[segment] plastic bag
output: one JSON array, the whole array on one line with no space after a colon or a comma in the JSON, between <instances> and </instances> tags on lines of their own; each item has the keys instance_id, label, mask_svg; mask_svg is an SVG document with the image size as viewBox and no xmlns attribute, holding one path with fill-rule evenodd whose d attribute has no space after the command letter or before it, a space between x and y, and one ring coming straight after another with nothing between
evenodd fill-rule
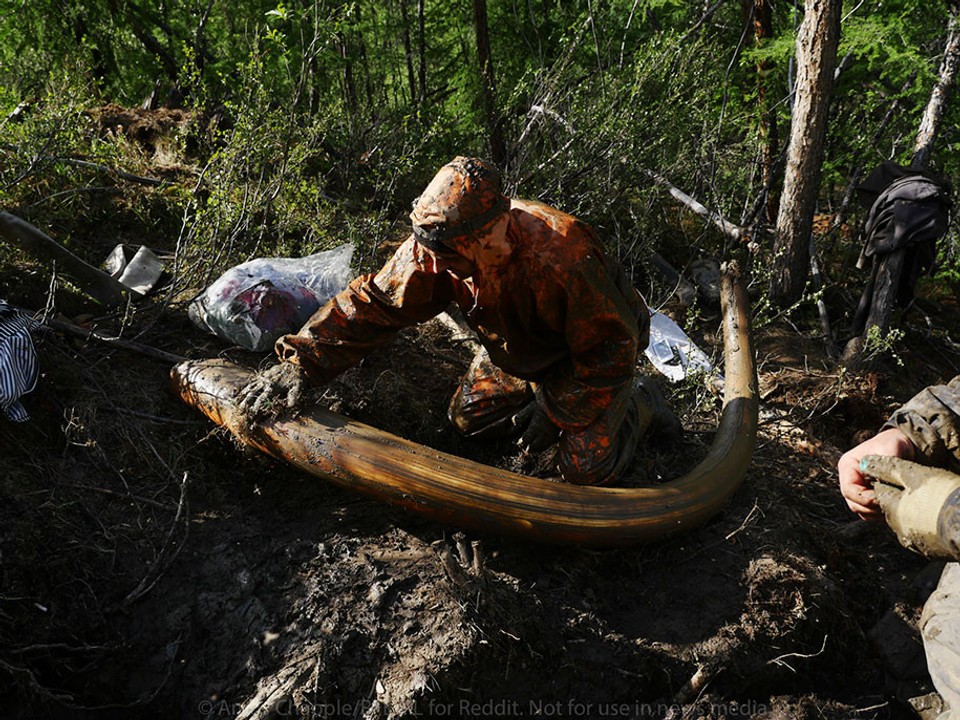
<instances>
[{"instance_id":1,"label":"plastic bag","mask_svg":"<svg viewBox=\"0 0 960 720\"><path fill-rule=\"evenodd\" d=\"M645 352L652 364L672 382L678 382L697 371L710 372L713 366L708 356L698 347L693 342L674 321L662 313L651 311L650 326L650 340Z\"/></svg>"},{"instance_id":2,"label":"plastic bag","mask_svg":"<svg viewBox=\"0 0 960 720\"><path fill-rule=\"evenodd\" d=\"M188 310L189 316L198 326L246 349L260 352L269 350L278 338L286 334L297 332L316 310L344 288L351 278L350 263L354 249L352 244L345 244L335 249L300 258L269 258L252 260L229 269L192 302Z\"/></svg>"}]
</instances>

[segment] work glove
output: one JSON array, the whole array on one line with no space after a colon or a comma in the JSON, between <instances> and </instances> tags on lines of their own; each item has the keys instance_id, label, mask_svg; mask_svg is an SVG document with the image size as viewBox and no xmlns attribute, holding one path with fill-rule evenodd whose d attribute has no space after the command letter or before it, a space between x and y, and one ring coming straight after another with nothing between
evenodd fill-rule
<instances>
[{"instance_id":1,"label":"work glove","mask_svg":"<svg viewBox=\"0 0 960 720\"><path fill-rule=\"evenodd\" d=\"M531 402L511 418L511 423L518 429L523 428L522 432L516 443L522 452L530 454L540 453L548 448L558 440L560 429L551 421L541 405L539 388L535 392L535 400Z\"/></svg>"},{"instance_id":2,"label":"work glove","mask_svg":"<svg viewBox=\"0 0 960 720\"><path fill-rule=\"evenodd\" d=\"M887 522L894 531L903 546L916 551L930 558L960 560L960 476L943 469L925 466L895 457L868 455L861 459L860 470L862 474L876 479L873 488Z\"/></svg>"},{"instance_id":3,"label":"work glove","mask_svg":"<svg viewBox=\"0 0 960 720\"><path fill-rule=\"evenodd\" d=\"M276 416L280 411L297 409L302 402L308 383L306 375L299 365L287 362L282 362L257 373L253 379L238 392L237 403L240 411L252 419L259 419L269 416Z\"/></svg>"}]
</instances>

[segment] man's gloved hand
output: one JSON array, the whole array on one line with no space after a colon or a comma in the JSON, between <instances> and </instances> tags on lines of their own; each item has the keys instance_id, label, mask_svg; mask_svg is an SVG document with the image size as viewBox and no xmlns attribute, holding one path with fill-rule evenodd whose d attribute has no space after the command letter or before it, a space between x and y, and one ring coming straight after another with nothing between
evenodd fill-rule
<instances>
[{"instance_id":1,"label":"man's gloved hand","mask_svg":"<svg viewBox=\"0 0 960 720\"><path fill-rule=\"evenodd\" d=\"M535 392L535 399L525 406L511 418L511 422L514 427L523 429L520 437L516 440L516 444L522 452L532 454L538 453L545 450L558 440L560 429L551 421L542 407L539 392L539 388Z\"/></svg>"},{"instance_id":2,"label":"man's gloved hand","mask_svg":"<svg viewBox=\"0 0 960 720\"><path fill-rule=\"evenodd\" d=\"M300 404L308 384L306 375L300 366L289 362L282 362L260 372L245 386L238 393L237 400L240 410L252 419L256 419L275 414L285 409L296 409Z\"/></svg>"},{"instance_id":3,"label":"man's gloved hand","mask_svg":"<svg viewBox=\"0 0 960 720\"><path fill-rule=\"evenodd\" d=\"M901 544L930 558L960 560L960 476L943 469L925 466L895 457L869 455L862 458L860 468L863 475L878 479L872 488L889 525L896 533Z\"/></svg>"}]
</instances>

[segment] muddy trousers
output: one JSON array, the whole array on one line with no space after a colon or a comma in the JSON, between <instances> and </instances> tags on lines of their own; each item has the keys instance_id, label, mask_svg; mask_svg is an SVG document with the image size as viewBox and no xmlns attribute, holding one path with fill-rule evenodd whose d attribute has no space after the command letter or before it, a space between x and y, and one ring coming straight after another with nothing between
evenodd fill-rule
<instances>
[{"instance_id":1,"label":"muddy trousers","mask_svg":"<svg viewBox=\"0 0 960 720\"><path fill-rule=\"evenodd\" d=\"M611 407L585 428L576 430L555 430L558 434L558 470L565 481L578 484L603 485L613 482L628 466L632 460L638 443L651 424L654 412L643 402L641 393L634 392L627 403L620 402L616 409ZM482 348L476 355L450 403L449 416L451 423L467 437L498 438L519 435L533 416L539 411L535 384L507 374L494 365Z\"/></svg>"},{"instance_id":2,"label":"muddy trousers","mask_svg":"<svg viewBox=\"0 0 960 720\"><path fill-rule=\"evenodd\" d=\"M937 588L925 604L920 625L929 671L935 687L949 709L937 720L960 720L960 563L952 562L945 566Z\"/></svg>"}]
</instances>

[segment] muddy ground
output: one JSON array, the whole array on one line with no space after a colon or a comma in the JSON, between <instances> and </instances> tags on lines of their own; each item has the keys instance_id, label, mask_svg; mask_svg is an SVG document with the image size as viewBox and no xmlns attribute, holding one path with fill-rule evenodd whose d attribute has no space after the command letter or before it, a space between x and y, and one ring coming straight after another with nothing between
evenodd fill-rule
<instances>
[{"instance_id":1,"label":"muddy ground","mask_svg":"<svg viewBox=\"0 0 960 720\"><path fill-rule=\"evenodd\" d=\"M638 548L604 551L551 547L447 527L355 495L246 450L178 400L168 388L169 363L49 331L37 338L43 378L25 402L34 419L21 426L0 420L0 718L575 718L915 718L908 701L930 691L915 626L920 606L936 581L938 568L900 548L885 527L861 523L847 512L836 489L835 463L842 451L877 430L887 413L923 386L960 373L959 312L949 296L915 304L899 319L906 341L871 371L846 372L827 359L815 316L780 317L756 329L762 403L758 448L745 482L722 513L694 532ZM320 401L335 410L445 451L525 472L543 469L509 445L463 441L445 423L446 404L472 353L438 324L411 331L327 388ZM186 357L227 356L254 366L263 359L227 346L190 325L183 307L148 298L132 313L93 317L89 303L62 284L54 304L71 318ZM679 448L643 447L625 483L656 483L680 474L704 457L717 422L720 400L701 384L687 383L668 392L687 426ZM49 271L23 259L0 270L0 297L35 310L48 304ZM718 312L703 302L688 324L701 346L718 358ZM827 298L834 310L855 305L855 295ZM145 238L145 229L128 228L131 240ZM89 248L89 257L104 256L107 246ZM128 127L119 115L104 126Z\"/></svg>"},{"instance_id":2,"label":"muddy ground","mask_svg":"<svg viewBox=\"0 0 960 720\"><path fill-rule=\"evenodd\" d=\"M910 332L917 350L875 371L853 374L828 368L820 340L775 322L757 332L763 405L758 450L744 485L723 512L701 529L675 539L633 549L600 551L543 546L446 527L354 495L243 449L169 392L166 364L97 344L46 333L38 342L43 379L26 403L34 418L28 425L0 424L3 472L0 483L0 718L358 717L912 718L904 699L928 692L919 644L911 628L936 575L925 562L900 548L884 528L860 523L847 513L834 486L838 452L878 426L887 412L920 385L953 374L958 355L946 334ZM471 352L437 323L409 333L328 388L321 402L352 416L444 450L524 470L512 446L462 442L445 423L445 405ZM655 482L688 469L704 454L715 429L719 400L691 383L670 391L688 427L680 448L644 448L628 482ZM143 324L141 341L192 357L226 355L253 365L260 360L193 329L182 312L168 311ZM699 340L716 354L716 315L705 312ZM937 306L926 314L935 325L953 309Z\"/></svg>"}]
</instances>

